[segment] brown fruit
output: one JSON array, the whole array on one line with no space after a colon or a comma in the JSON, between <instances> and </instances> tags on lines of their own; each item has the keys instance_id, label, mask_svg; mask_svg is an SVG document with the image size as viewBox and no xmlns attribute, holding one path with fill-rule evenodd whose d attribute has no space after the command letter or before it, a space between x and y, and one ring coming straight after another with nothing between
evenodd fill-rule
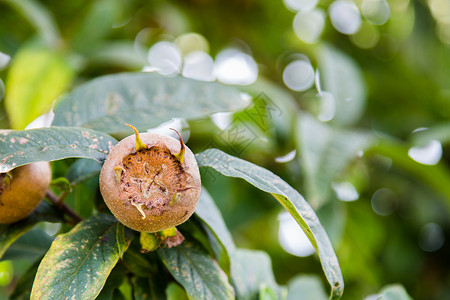
<instances>
[{"instance_id":1,"label":"brown fruit","mask_svg":"<svg viewBox=\"0 0 450 300\"><path fill-rule=\"evenodd\" d=\"M106 205L120 222L134 230L146 232L156 232L176 226L186 221L193 213L200 197L201 183L198 167L194 154L184 145L180 135L180 141L168 136L150 133L143 133L139 135L136 129L131 126L136 134L121 140L111 151L102 168L100 176L100 189Z\"/></svg>"},{"instance_id":2,"label":"brown fruit","mask_svg":"<svg viewBox=\"0 0 450 300\"><path fill-rule=\"evenodd\" d=\"M51 180L51 172L49 162L37 162L15 168L7 174L3 173L1 175L0 188L0 224L7 224L16 222L24 218L34 210L44 198Z\"/></svg>"}]
</instances>

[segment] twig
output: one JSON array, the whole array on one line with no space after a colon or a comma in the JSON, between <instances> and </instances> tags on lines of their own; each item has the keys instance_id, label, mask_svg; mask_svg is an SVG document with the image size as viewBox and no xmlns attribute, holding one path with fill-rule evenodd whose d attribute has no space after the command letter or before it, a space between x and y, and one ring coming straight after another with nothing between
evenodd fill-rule
<instances>
[{"instance_id":1,"label":"twig","mask_svg":"<svg viewBox=\"0 0 450 300\"><path fill-rule=\"evenodd\" d=\"M69 194L67 191L63 191L57 198L57 202L55 204L59 206L60 205L64 202L65 197Z\"/></svg>"},{"instance_id":2,"label":"twig","mask_svg":"<svg viewBox=\"0 0 450 300\"><path fill-rule=\"evenodd\" d=\"M82 221L83 220L81 216L80 216L66 204L65 203L61 201L60 197L57 197L52 191L48 190L46 194L46 197L60 210L65 214L66 214L71 217L71 218L75 223L76 224Z\"/></svg>"}]
</instances>

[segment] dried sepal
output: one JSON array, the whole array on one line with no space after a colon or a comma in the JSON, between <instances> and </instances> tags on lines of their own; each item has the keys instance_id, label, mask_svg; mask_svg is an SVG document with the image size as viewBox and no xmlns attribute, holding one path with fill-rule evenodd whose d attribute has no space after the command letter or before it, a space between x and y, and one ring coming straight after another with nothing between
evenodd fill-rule
<instances>
[{"instance_id":1,"label":"dried sepal","mask_svg":"<svg viewBox=\"0 0 450 300\"><path fill-rule=\"evenodd\" d=\"M9 172L7 173L0 173L0 194L6 188L10 189L11 188L12 178L13 178L11 174Z\"/></svg>"},{"instance_id":2,"label":"dried sepal","mask_svg":"<svg viewBox=\"0 0 450 300\"><path fill-rule=\"evenodd\" d=\"M141 150L146 149L148 148L146 144L142 142L142 141L139 134L138 130L133 126L129 124L124 124L129 127L132 128L135 133L136 144L135 149L136 147L136 152L140 151Z\"/></svg>"},{"instance_id":3,"label":"dried sepal","mask_svg":"<svg viewBox=\"0 0 450 300\"><path fill-rule=\"evenodd\" d=\"M133 205L139 212L142 216L142 219L145 219L146 217L146 215L144 211L143 212L143 208L144 204L142 203L137 203L133 201L130 201L131 205Z\"/></svg>"},{"instance_id":4,"label":"dried sepal","mask_svg":"<svg viewBox=\"0 0 450 300\"><path fill-rule=\"evenodd\" d=\"M185 149L185 145L179 132L176 130L172 128L169 128L172 130L176 132L179 138L180 144L180 149L179 153L173 155L179 160L181 164L184 162Z\"/></svg>"},{"instance_id":5,"label":"dried sepal","mask_svg":"<svg viewBox=\"0 0 450 300\"><path fill-rule=\"evenodd\" d=\"M116 166L115 168L114 166L115 178L117 183L120 183L123 171L124 171L122 167L120 166Z\"/></svg>"}]
</instances>

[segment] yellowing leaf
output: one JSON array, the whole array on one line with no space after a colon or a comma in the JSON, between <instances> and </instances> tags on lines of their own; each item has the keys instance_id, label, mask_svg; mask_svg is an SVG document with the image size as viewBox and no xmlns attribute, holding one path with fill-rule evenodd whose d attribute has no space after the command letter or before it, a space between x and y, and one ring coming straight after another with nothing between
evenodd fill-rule
<instances>
[{"instance_id":1,"label":"yellowing leaf","mask_svg":"<svg viewBox=\"0 0 450 300\"><path fill-rule=\"evenodd\" d=\"M54 100L64 92L71 82L74 75L74 71L68 64L66 60L58 53L53 50L40 46L33 45L25 47L18 52L13 59L6 84L6 91L5 106L13 129L23 129L38 116L48 111L51 107Z\"/></svg>"},{"instance_id":2,"label":"yellowing leaf","mask_svg":"<svg viewBox=\"0 0 450 300\"><path fill-rule=\"evenodd\" d=\"M120 241L116 239L117 222L113 216L98 214L83 221L69 232L60 235L56 238L39 266L33 285L31 299L95 299L103 287L109 274L119 259L122 251L126 250L129 244L125 239Z\"/></svg>"}]
</instances>

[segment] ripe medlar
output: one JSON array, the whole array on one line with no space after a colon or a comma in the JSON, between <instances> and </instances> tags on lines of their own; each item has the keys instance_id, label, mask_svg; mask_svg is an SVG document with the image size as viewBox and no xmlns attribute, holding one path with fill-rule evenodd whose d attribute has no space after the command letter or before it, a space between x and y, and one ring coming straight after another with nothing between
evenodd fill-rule
<instances>
[{"instance_id":1,"label":"ripe medlar","mask_svg":"<svg viewBox=\"0 0 450 300\"><path fill-rule=\"evenodd\" d=\"M163 135L150 133L139 133L133 126L129 125L136 133L120 141L110 152L102 168L100 175L100 190L106 204L110 210L120 222L132 229L143 232L158 232L178 225L186 221L193 213L199 200L201 189L201 181L198 166L194 154L184 144L181 137L178 133L179 141L171 137Z\"/></svg>"},{"instance_id":2,"label":"ripe medlar","mask_svg":"<svg viewBox=\"0 0 450 300\"><path fill-rule=\"evenodd\" d=\"M7 173L0 174L0 224L9 224L21 220L31 213L40 203L43 199L49 186L51 179L51 170L48 162L37 162L15 168Z\"/></svg>"}]
</instances>

